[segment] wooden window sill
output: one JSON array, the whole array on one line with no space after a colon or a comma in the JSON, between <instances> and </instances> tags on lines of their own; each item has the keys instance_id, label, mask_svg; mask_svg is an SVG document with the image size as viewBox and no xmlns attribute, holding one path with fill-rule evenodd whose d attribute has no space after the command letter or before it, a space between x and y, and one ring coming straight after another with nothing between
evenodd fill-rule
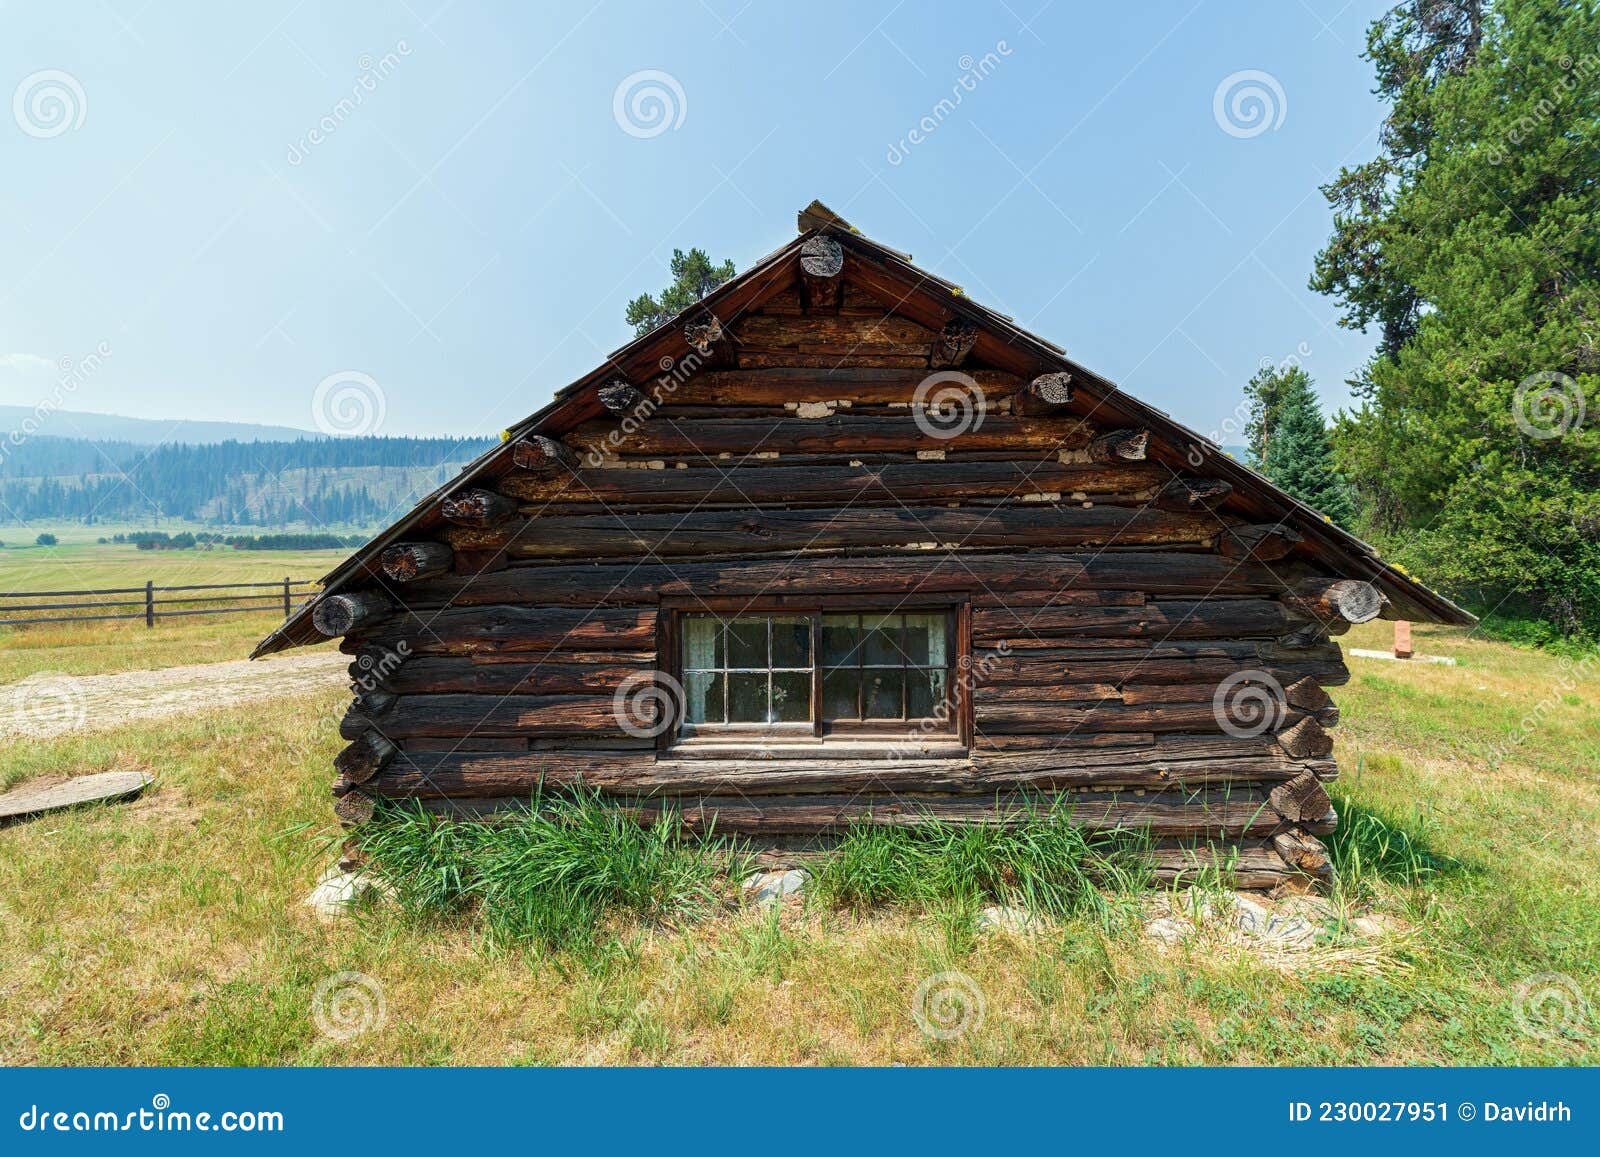
<instances>
[{"instance_id":1,"label":"wooden window sill","mask_svg":"<svg viewBox=\"0 0 1600 1157\"><path fill-rule=\"evenodd\" d=\"M933 736L911 742L902 737L894 739L866 736L794 737L747 737L698 735L680 740L660 753L662 759L818 760L966 760L969 756L969 749L953 737Z\"/></svg>"}]
</instances>

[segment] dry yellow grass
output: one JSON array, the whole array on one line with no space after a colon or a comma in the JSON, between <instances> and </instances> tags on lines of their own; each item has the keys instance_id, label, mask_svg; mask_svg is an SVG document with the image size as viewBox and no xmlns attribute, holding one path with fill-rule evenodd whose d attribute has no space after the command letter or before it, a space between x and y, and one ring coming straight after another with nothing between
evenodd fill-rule
<instances>
[{"instance_id":1,"label":"dry yellow grass","mask_svg":"<svg viewBox=\"0 0 1600 1157\"><path fill-rule=\"evenodd\" d=\"M786 909L776 918L742 910L690 929L622 927L610 955L597 962L493 948L473 922L410 924L383 906L344 923L322 924L301 902L330 857L314 838L329 826L328 770L346 697L337 692L281 701L272 712L236 710L14 747L0 755L0 770L19 778L140 766L159 775L156 790L139 802L41 818L0 832L0 1058L9 1063L90 1064L600 1063L839 1064L1597 1063L1594 1020L1575 1018L1552 1040L1522 1032L1513 1006L1517 982L1540 973L1566 974L1592 1003L1600 954L1600 797L1596 753L1600 673L1590 671L1511 756L1494 764L1479 755L1563 674L1552 657L1449 635L1422 635L1422 649L1461 655L1458 669L1353 662L1338 750L1358 803L1465 866L1423 888L1378 884L1371 901L1415 930L1377 951L1324 952L1286 970L1249 955L1194 946L1157 950L1132 919L1052 925L1035 937L978 937L933 917L887 911L860 919L815 907ZM982 995L984 1017L951 1042L927 1037L911 1014L915 992L928 976L960 971ZM367 975L382 993L382 1020L348 1041L321 1032L314 1015L317 988L342 971Z\"/></svg>"}]
</instances>

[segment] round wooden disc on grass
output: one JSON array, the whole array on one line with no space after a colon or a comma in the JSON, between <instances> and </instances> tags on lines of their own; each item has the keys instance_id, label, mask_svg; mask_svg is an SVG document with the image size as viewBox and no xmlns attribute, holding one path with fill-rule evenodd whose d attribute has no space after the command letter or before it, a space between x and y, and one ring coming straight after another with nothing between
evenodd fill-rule
<instances>
[{"instance_id":1,"label":"round wooden disc on grass","mask_svg":"<svg viewBox=\"0 0 1600 1157\"><path fill-rule=\"evenodd\" d=\"M155 778L143 772L116 771L78 777L47 786L23 786L0 796L0 820L58 810L90 803L109 801L138 796Z\"/></svg>"}]
</instances>

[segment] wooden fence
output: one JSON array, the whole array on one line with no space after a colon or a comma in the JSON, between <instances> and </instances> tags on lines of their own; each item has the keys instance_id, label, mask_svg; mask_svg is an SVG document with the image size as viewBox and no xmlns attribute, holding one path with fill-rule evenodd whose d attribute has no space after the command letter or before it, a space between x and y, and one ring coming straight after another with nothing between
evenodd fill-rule
<instances>
[{"instance_id":1,"label":"wooden fence","mask_svg":"<svg viewBox=\"0 0 1600 1157\"><path fill-rule=\"evenodd\" d=\"M281 581L246 583L157 586L152 579L141 587L71 590L8 592L0 593L0 627L45 623L143 619L147 627L154 627L158 619L185 616L280 612L287 618L297 601L315 592L315 580L296 580L286 577ZM11 601L31 599L71 599L79 601L18 603ZM206 594L206 592L248 591L265 593ZM39 614L35 612L86 612L96 613ZM106 596L138 596L129 598L110 598ZM113 613L97 613L117 608Z\"/></svg>"}]
</instances>

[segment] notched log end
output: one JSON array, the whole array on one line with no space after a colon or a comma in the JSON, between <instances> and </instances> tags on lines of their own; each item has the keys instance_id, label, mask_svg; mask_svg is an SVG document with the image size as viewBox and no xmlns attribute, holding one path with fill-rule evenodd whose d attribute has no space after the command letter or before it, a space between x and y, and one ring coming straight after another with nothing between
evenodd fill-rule
<instances>
[{"instance_id":1,"label":"notched log end","mask_svg":"<svg viewBox=\"0 0 1600 1157\"><path fill-rule=\"evenodd\" d=\"M358 627L369 626L383 621L393 615L393 606L381 591L366 590L327 596L320 601L313 612L313 625L322 634L329 637L345 636Z\"/></svg>"}]
</instances>

